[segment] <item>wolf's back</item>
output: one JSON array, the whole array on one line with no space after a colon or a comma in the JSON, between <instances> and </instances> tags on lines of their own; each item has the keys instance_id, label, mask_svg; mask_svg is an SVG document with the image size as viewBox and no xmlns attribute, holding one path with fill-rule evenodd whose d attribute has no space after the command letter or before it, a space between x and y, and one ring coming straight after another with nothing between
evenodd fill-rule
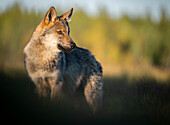
<instances>
[{"instance_id":1,"label":"wolf's back","mask_svg":"<svg viewBox=\"0 0 170 125\"><path fill-rule=\"evenodd\" d=\"M73 67L77 68L79 68L79 70L86 70L82 72L86 72L87 74L85 75L90 75L90 74L95 72L101 74L102 76L102 69L101 65L95 58L91 53L89 50L83 48L75 47L74 50L73 50L69 53L64 54L66 55L65 59L66 57L66 68L74 64L75 66ZM77 67L76 66L77 65Z\"/></svg>"}]
</instances>

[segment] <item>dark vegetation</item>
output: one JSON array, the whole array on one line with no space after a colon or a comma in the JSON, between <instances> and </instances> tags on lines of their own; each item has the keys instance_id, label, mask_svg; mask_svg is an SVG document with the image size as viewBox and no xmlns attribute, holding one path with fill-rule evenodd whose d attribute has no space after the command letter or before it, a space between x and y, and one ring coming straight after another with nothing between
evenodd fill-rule
<instances>
[{"instance_id":1,"label":"dark vegetation","mask_svg":"<svg viewBox=\"0 0 170 125\"><path fill-rule=\"evenodd\" d=\"M159 124L169 124L170 104L170 85L167 83L161 83L154 80L155 79L147 78L130 81L128 79L126 76L118 78L104 78L104 98L103 109L95 115L92 114L84 99L77 96L64 97L60 101L56 102L49 102L49 100L45 100L37 97L34 85L25 73L18 73L14 76L10 76L2 73L0 75L1 82L0 80L1 110L1 117L3 122L14 124L14 123L21 124L41 124L39 123L48 124L69 124L73 123L82 124L107 124L111 123L122 124L140 124L144 125Z\"/></svg>"}]
</instances>

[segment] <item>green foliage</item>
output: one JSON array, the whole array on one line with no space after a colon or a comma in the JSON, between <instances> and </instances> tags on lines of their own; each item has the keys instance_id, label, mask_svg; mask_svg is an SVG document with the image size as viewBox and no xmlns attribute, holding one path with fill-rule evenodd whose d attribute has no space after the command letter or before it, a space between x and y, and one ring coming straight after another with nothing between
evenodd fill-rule
<instances>
[{"instance_id":1,"label":"green foliage","mask_svg":"<svg viewBox=\"0 0 170 125\"><path fill-rule=\"evenodd\" d=\"M28 12L25 10L21 10L21 7L17 4L16 3L13 7L8 9L4 12L0 14L0 61L0 66L4 68L5 65L12 62L11 66L12 65L15 67L17 63L22 63L23 61L23 49L25 45L29 39L33 30L35 29L36 25L40 22L41 18L41 15L38 13L33 12L35 11Z\"/></svg>"},{"instance_id":2,"label":"green foliage","mask_svg":"<svg viewBox=\"0 0 170 125\"><path fill-rule=\"evenodd\" d=\"M103 9L98 16L92 17L87 15L81 10L78 11L74 12L72 19L70 23L71 31L71 37L79 46L90 49L99 61L103 63L119 63L126 64L136 63L140 61L143 62L154 65L168 67L170 66L170 28L170 22L164 10L162 10L162 14L160 22L156 23L151 20L149 13L146 18L137 17L133 19L126 15L122 16L120 19L116 19L109 17L107 13ZM23 49L25 45L28 41L33 31L38 24L42 19L44 14L36 13L33 11L29 12L25 10L21 9L20 4L16 4L4 12L0 14L0 67L8 67L7 64L12 65L10 64L12 61L14 67L18 65L23 64Z\"/></svg>"},{"instance_id":3,"label":"green foliage","mask_svg":"<svg viewBox=\"0 0 170 125\"><path fill-rule=\"evenodd\" d=\"M73 38L77 42L81 45L91 49L92 52L103 62L110 62L125 63L143 61L147 62L147 63L159 66L163 66L167 67L169 63L170 59L170 41L169 43L170 35L170 22L166 16L165 12L166 11L162 10L162 16L159 23L154 22L150 19L150 15L146 18L141 18L139 17L135 19L131 19L126 14L119 19L110 18L105 11L101 11L99 16L95 17L89 17L80 11L75 14L73 18L73 22L71 22L71 34Z\"/></svg>"}]
</instances>

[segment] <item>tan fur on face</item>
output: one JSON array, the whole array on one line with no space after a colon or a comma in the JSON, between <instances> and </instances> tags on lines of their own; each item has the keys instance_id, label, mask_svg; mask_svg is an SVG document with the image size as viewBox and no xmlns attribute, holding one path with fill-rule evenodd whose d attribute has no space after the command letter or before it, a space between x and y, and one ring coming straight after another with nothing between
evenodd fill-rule
<instances>
[{"instance_id":1,"label":"tan fur on face","mask_svg":"<svg viewBox=\"0 0 170 125\"><path fill-rule=\"evenodd\" d=\"M59 21L57 17L55 8L53 7L52 6L46 14L44 18L37 27L34 33L37 35L40 35L41 34L43 29L45 28L49 29L51 27L56 23ZM49 18L49 15L51 12L53 16L51 17L52 19L51 20L47 19Z\"/></svg>"}]
</instances>

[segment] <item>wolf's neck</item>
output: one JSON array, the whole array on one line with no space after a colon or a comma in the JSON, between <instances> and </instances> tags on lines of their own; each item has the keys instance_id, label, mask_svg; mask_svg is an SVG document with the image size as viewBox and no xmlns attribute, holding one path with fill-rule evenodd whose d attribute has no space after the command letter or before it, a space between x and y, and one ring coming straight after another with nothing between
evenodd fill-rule
<instances>
[{"instance_id":1,"label":"wolf's neck","mask_svg":"<svg viewBox=\"0 0 170 125\"><path fill-rule=\"evenodd\" d=\"M36 39L31 39L30 42L29 42L24 50L24 52L29 60L31 60L31 62L41 67L46 67L48 68L51 64L55 62L55 64L59 62L62 58L64 54L64 52L60 52L52 48L48 48L48 49L40 42Z\"/></svg>"}]
</instances>

